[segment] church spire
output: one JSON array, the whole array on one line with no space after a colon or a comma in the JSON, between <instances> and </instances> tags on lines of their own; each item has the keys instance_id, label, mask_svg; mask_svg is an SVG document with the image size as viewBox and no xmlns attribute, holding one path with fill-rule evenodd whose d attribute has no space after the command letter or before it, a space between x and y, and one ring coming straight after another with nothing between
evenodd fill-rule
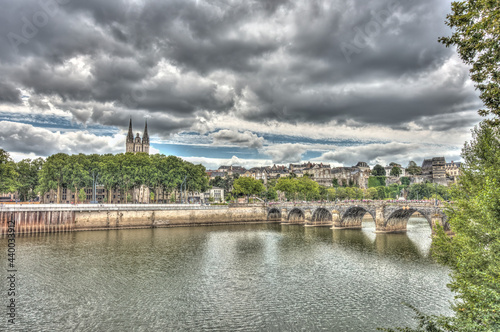
<instances>
[{"instance_id":1,"label":"church spire","mask_svg":"<svg viewBox=\"0 0 500 332\"><path fill-rule=\"evenodd\" d=\"M133 143L134 139L132 128L132 121L130 117L129 128L127 138L127 142L132 143Z\"/></svg>"},{"instance_id":2,"label":"church spire","mask_svg":"<svg viewBox=\"0 0 500 332\"><path fill-rule=\"evenodd\" d=\"M147 127L147 121L146 119L144 132L143 134L143 138L142 140L143 144L149 144L149 137Z\"/></svg>"}]
</instances>

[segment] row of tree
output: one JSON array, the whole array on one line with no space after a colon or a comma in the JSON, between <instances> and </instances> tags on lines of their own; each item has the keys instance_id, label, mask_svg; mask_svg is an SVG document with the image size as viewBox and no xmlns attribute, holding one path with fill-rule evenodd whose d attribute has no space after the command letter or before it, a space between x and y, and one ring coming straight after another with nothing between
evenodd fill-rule
<instances>
[{"instance_id":1,"label":"row of tree","mask_svg":"<svg viewBox=\"0 0 500 332\"><path fill-rule=\"evenodd\" d=\"M9 154L4 150L0 148L0 193L18 192L21 200L26 201L37 198L37 193L36 189L39 184L39 173L44 163L44 159L40 158L34 159L24 159L16 163L11 159Z\"/></svg>"},{"instance_id":2,"label":"row of tree","mask_svg":"<svg viewBox=\"0 0 500 332\"><path fill-rule=\"evenodd\" d=\"M297 200L304 200L308 201L315 200L356 200L365 199L376 200L395 199L401 196L406 196L407 199L416 200L436 199L441 200L451 200L453 197L452 190L445 186L428 183L409 185L409 181L402 184L392 184L386 187L384 180L382 186L378 180L385 179L385 177L370 177L378 181L372 181L374 185L366 189L362 189L355 186L342 187L336 186L328 188L320 185L307 176L300 177L300 178L290 176L269 181L266 188L261 181L246 177L219 179L211 180L210 184L222 186L229 182L234 186L231 194L249 196L253 194L269 201L277 200L278 196L277 192L281 192L285 194L285 198L290 201ZM232 199L232 195L227 195L226 199ZM231 191L230 187L227 192Z\"/></svg>"},{"instance_id":3,"label":"row of tree","mask_svg":"<svg viewBox=\"0 0 500 332\"><path fill-rule=\"evenodd\" d=\"M175 156L151 155L144 153L133 154L129 153L113 155L112 154L100 155L95 154L89 155L82 154L70 155L60 153L49 156L46 160L40 158L33 160L27 159L14 163L7 152L0 150L0 192L11 192L18 191L22 201L30 200L51 190L57 191L57 202L60 202L62 188L67 188L76 193L80 193L83 188L92 187L94 181L99 185L103 185L108 193L107 198L111 200L113 190L120 189L122 202L126 199L128 191L141 186L145 186L154 192L170 193L175 190L179 190L182 184L184 192L205 192L209 187L205 167L187 162ZM82 195L75 194L75 203L82 199Z\"/></svg>"}]
</instances>

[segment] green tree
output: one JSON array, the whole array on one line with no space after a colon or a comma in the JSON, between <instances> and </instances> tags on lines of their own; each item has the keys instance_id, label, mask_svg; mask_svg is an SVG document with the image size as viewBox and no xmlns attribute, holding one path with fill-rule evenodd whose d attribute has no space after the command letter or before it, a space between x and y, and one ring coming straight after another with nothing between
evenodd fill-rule
<instances>
[{"instance_id":1,"label":"green tree","mask_svg":"<svg viewBox=\"0 0 500 332\"><path fill-rule=\"evenodd\" d=\"M418 175L422 174L422 170L414 161L410 161L407 168L406 172L411 175Z\"/></svg>"},{"instance_id":2,"label":"green tree","mask_svg":"<svg viewBox=\"0 0 500 332\"><path fill-rule=\"evenodd\" d=\"M274 201L278 199L278 195L276 189L273 187L269 187L267 191L266 192L265 196L268 201Z\"/></svg>"},{"instance_id":3,"label":"green tree","mask_svg":"<svg viewBox=\"0 0 500 332\"><path fill-rule=\"evenodd\" d=\"M29 159L24 159L17 163L16 164L16 170L18 174L17 183L18 181L18 191L21 201L26 201L34 199L37 197L36 189L39 185L39 179L40 171L43 165L44 161L41 157L33 160Z\"/></svg>"},{"instance_id":4,"label":"green tree","mask_svg":"<svg viewBox=\"0 0 500 332\"><path fill-rule=\"evenodd\" d=\"M365 197L367 199L377 199L378 197L378 193L376 188L371 187L366 190Z\"/></svg>"},{"instance_id":5,"label":"green tree","mask_svg":"<svg viewBox=\"0 0 500 332\"><path fill-rule=\"evenodd\" d=\"M79 201L84 202L86 199L86 193L84 189L85 188L81 188L78 193L79 194L74 196L78 196Z\"/></svg>"},{"instance_id":6,"label":"green tree","mask_svg":"<svg viewBox=\"0 0 500 332\"><path fill-rule=\"evenodd\" d=\"M307 200L311 200L314 199L319 196L319 184L311 179L311 178L307 176L303 176L303 177L291 180L296 181L296 185L295 186L298 193L300 193L303 198Z\"/></svg>"},{"instance_id":7,"label":"green tree","mask_svg":"<svg viewBox=\"0 0 500 332\"><path fill-rule=\"evenodd\" d=\"M399 176L402 172L400 168L396 166L393 166L390 172L390 175L393 176L399 177Z\"/></svg>"},{"instance_id":8,"label":"green tree","mask_svg":"<svg viewBox=\"0 0 500 332\"><path fill-rule=\"evenodd\" d=\"M368 186L369 188L374 187L385 186L386 184L386 177L384 176L370 176L368 179Z\"/></svg>"},{"instance_id":9,"label":"green tree","mask_svg":"<svg viewBox=\"0 0 500 332\"><path fill-rule=\"evenodd\" d=\"M60 203L61 195L61 187L67 187L68 184L65 177L65 169L67 165L69 157L67 154L61 153L57 153L59 154L52 155L47 158L41 169L40 174L40 184L37 190L41 192L42 195L50 190L57 190L57 203Z\"/></svg>"},{"instance_id":10,"label":"green tree","mask_svg":"<svg viewBox=\"0 0 500 332\"><path fill-rule=\"evenodd\" d=\"M401 177L400 180L402 185L407 186L411 185L410 184L410 178L408 177Z\"/></svg>"},{"instance_id":11,"label":"green tree","mask_svg":"<svg viewBox=\"0 0 500 332\"><path fill-rule=\"evenodd\" d=\"M377 190L377 199L382 200L386 198L387 197L386 188L385 186L379 186L374 188Z\"/></svg>"},{"instance_id":12,"label":"green tree","mask_svg":"<svg viewBox=\"0 0 500 332\"><path fill-rule=\"evenodd\" d=\"M215 187L223 188L224 186L224 179L220 176L216 176L214 179L210 179L209 184L210 186Z\"/></svg>"},{"instance_id":13,"label":"green tree","mask_svg":"<svg viewBox=\"0 0 500 332\"><path fill-rule=\"evenodd\" d=\"M372 170L371 173L374 176L385 176L386 174L384 167L380 166L382 165L377 164Z\"/></svg>"},{"instance_id":14,"label":"green tree","mask_svg":"<svg viewBox=\"0 0 500 332\"><path fill-rule=\"evenodd\" d=\"M119 170L120 168L117 162L118 158L113 155L110 154L102 156L99 167L99 181L105 188L108 193L107 195L108 203L111 203L112 195L112 190L118 188L119 182Z\"/></svg>"},{"instance_id":15,"label":"green tree","mask_svg":"<svg viewBox=\"0 0 500 332\"><path fill-rule=\"evenodd\" d=\"M275 189L285 193L285 196L289 199L294 199L294 197L297 192L296 182L295 179L294 179L286 177L282 178L279 178L276 185Z\"/></svg>"},{"instance_id":16,"label":"green tree","mask_svg":"<svg viewBox=\"0 0 500 332\"><path fill-rule=\"evenodd\" d=\"M450 323L454 331L500 331L500 209L500 128L496 127L490 127L487 122L483 122L473 130L473 140L464 147L462 154L464 160L462 173L455 188L456 204L450 207L448 211L450 228L455 235L451 237L447 236L442 228L438 228L436 237L433 243L433 254L440 262L450 266L452 280L449 287L456 293L456 301L452 307L455 312L455 316Z\"/></svg>"},{"instance_id":17,"label":"green tree","mask_svg":"<svg viewBox=\"0 0 500 332\"><path fill-rule=\"evenodd\" d=\"M8 192L12 192L16 191L18 184L17 180L18 175L15 164L10 157L10 155L4 150L0 148L0 193Z\"/></svg>"},{"instance_id":18,"label":"green tree","mask_svg":"<svg viewBox=\"0 0 500 332\"><path fill-rule=\"evenodd\" d=\"M466 64L471 65L470 74L471 79L476 83L476 87L480 92L480 97L487 109L479 110L480 115L494 115L494 119L486 120L495 125L500 124L500 76L499 72L500 64L500 49L499 45L500 33L500 7L497 0L470 0L468 1L453 1L452 6L452 13L447 16L446 24L454 30L452 37L443 37L438 40L447 46L456 46L459 56Z\"/></svg>"},{"instance_id":19,"label":"green tree","mask_svg":"<svg viewBox=\"0 0 500 332\"><path fill-rule=\"evenodd\" d=\"M340 187L336 189L336 196L339 200L343 200L348 198L348 194L346 188Z\"/></svg>"},{"instance_id":20,"label":"green tree","mask_svg":"<svg viewBox=\"0 0 500 332\"><path fill-rule=\"evenodd\" d=\"M256 195L261 193L265 191L265 188L261 181L254 179L250 177L240 177L234 181L234 187L233 192L237 195L247 195L247 199L249 195Z\"/></svg>"},{"instance_id":21,"label":"green tree","mask_svg":"<svg viewBox=\"0 0 500 332\"><path fill-rule=\"evenodd\" d=\"M65 185L71 187L74 193L79 193L78 188L90 186L92 182L92 178L90 174L90 164L91 160L88 156L81 154L75 155L68 156L67 161L63 168L63 174L65 181ZM75 195L75 203L79 203L78 202L80 195Z\"/></svg>"}]
</instances>

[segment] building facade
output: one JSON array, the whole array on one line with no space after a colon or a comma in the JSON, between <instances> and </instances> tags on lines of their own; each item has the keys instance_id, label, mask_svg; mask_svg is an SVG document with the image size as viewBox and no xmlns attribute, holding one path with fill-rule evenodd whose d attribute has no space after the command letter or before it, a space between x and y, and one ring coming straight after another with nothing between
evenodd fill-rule
<instances>
[{"instance_id":1,"label":"building facade","mask_svg":"<svg viewBox=\"0 0 500 332\"><path fill-rule=\"evenodd\" d=\"M134 137L132 127L132 121L130 118L128 134L126 141L126 152L136 153L140 152L149 153L149 148L150 146L149 141L149 137L147 127L147 121L146 121L143 135L142 140L139 133L137 133L135 139Z\"/></svg>"}]
</instances>

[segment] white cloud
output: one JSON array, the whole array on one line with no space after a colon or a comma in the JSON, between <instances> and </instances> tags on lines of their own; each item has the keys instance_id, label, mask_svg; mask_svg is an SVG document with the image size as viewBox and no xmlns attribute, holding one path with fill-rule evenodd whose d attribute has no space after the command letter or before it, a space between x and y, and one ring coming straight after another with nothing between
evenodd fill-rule
<instances>
[{"instance_id":1,"label":"white cloud","mask_svg":"<svg viewBox=\"0 0 500 332\"><path fill-rule=\"evenodd\" d=\"M249 131L242 132L233 130L224 129L210 135L213 139L213 145L230 145L243 146L251 148L260 148L263 146L264 138L260 137L253 133Z\"/></svg>"},{"instance_id":2,"label":"white cloud","mask_svg":"<svg viewBox=\"0 0 500 332\"><path fill-rule=\"evenodd\" d=\"M113 136L98 136L87 131L69 132L52 132L46 129L32 126L33 125L4 121L0 121L0 146L8 152L12 151L13 156L22 156L27 154L37 156L46 156L61 152L69 154L75 154L82 153L89 154L96 153L100 154L125 152L125 136L117 134Z\"/></svg>"},{"instance_id":3,"label":"white cloud","mask_svg":"<svg viewBox=\"0 0 500 332\"><path fill-rule=\"evenodd\" d=\"M342 164L346 166L354 165L360 161L366 162L372 166L379 164L384 166L392 162L396 162L406 166L411 159L418 162L426 158L430 158L439 156L443 156L448 160L460 161L460 149L452 149L448 146L440 146L424 145L413 143L409 144L405 143L392 142L384 144L369 144L361 146L343 147L339 147L333 151L326 152L319 157L311 160L317 162L333 162Z\"/></svg>"},{"instance_id":4,"label":"white cloud","mask_svg":"<svg viewBox=\"0 0 500 332\"><path fill-rule=\"evenodd\" d=\"M300 162L303 154L308 150L307 145L301 144L293 144L290 143L286 144L280 144L271 146L266 148L264 152L272 157L273 163L293 163Z\"/></svg>"},{"instance_id":5,"label":"white cloud","mask_svg":"<svg viewBox=\"0 0 500 332\"><path fill-rule=\"evenodd\" d=\"M208 169L218 169L220 166L225 165L229 166L232 165L242 166L248 169L254 167L258 167L272 165L272 161L264 159L242 159L234 155L231 159L223 158L196 157L183 157L183 159L194 164L200 164L204 165Z\"/></svg>"}]
</instances>

